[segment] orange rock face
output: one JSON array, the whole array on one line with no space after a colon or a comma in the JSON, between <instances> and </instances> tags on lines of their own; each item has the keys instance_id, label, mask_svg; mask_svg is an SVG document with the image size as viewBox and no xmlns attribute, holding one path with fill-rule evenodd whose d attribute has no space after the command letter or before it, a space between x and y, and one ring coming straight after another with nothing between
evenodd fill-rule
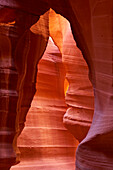
<instances>
[{"instance_id":1,"label":"orange rock face","mask_svg":"<svg viewBox=\"0 0 113 170\"><path fill-rule=\"evenodd\" d=\"M33 170L34 169L58 169L60 166L60 169L74 169L75 165L75 151L78 143L71 134L67 131L63 125L63 116L67 108L65 103L64 86L65 74L65 70L62 61L62 56L57 46L54 45L52 39L50 39L46 50L38 66L37 83L37 91L34 97L31 108L27 116L26 126L23 131L19 138L18 143L21 153L21 160L22 162L18 165L11 169L30 169L31 166Z\"/></svg>"},{"instance_id":2,"label":"orange rock face","mask_svg":"<svg viewBox=\"0 0 113 170\"><path fill-rule=\"evenodd\" d=\"M65 125L68 129L75 137L75 138L79 140L79 142L84 139L89 129L91 124L94 111L94 100L93 89L88 77L88 68L86 63L80 51L77 47L72 34L69 22L64 18L57 14L53 11L51 9L50 14L50 22L49 26L50 30L50 34L53 38L55 43L56 43L60 50L62 54L62 60L65 67L66 74L66 78L69 83L69 87L67 92L66 94L65 101L68 106L68 108L65 115L63 120Z\"/></svg>"},{"instance_id":3,"label":"orange rock face","mask_svg":"<svg viewBox=\"0 0 113 170\"><path fill-rule=\"evenodd\" d=\"M63 62L65 66L66 72L66 77L69 83L69 87L67 91L65 101L66 99L66 104L67 104L69 108L67 110L63 120L65 125L69 130L75 137L75 138L79 140L79 142L84 139L89 129L91 124L94 111L94 99L92 86L88 78L88 68L86 63L84 59L83 58L82 54L78 48L77 48L71 32L70 26L68 23L66 32L64 36L63 47Z\"/></svg>"}]
</instances>

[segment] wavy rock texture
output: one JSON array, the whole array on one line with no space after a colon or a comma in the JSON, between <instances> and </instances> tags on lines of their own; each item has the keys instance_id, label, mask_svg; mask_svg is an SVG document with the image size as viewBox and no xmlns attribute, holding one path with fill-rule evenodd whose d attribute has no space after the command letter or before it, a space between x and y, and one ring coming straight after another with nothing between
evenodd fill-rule
<instances>
[{"instance_id":1,"label":"wavy rock texture","mask_svg":"<svg viewBox=\"0 0 113 170\"><path fill-rule=\"evenodd\" d=\"M22 155L22 162L17 166L11 169L26 169L32 168L45 169L50 168L54 169L60 167L60 169L74 169L74 159L75 149L77 145L77 141L73 144L73 139L66 130L63 126L62 120L65 112L66 112L64 119L65 125L75 137L76 139L81 140L85 137L90 125L93 112L93 96L91 84L88 81L88 69L84 61L80 52L77 48L72 36L71 30L68 21L62 17L51 10L49 20L50 26L49 24L50 33L58 47L56 47L52 41L53 40L49 40L48 46L44 55L39 65L39 72L37 76L37 92L34 98L31 109L28 115L25 129L19 139L19 144ZM67 108L65 104L64 88L65 72L66 67L66 76L69 82L69 88L66 97L66 101L69 108L67 112L66 111ZM22 113L21 121L24 116L25 117L24 112ZM62 62L62 58L61 51L63 54L63 63ZM55 163L55 157L57 157L57 161ZM28 98L26 98L27 103L28 102ZM27 95L30 94L30 90ZM55 149L56 153L53 153ZM64 62L65 68L63 67ZM24 118L23 123L26 119ZM31 93L32 97L34 95ZM68 158L68 163L66 162ZM43 165L38 165L43 163ZM27 109L30 107L26 107ZM80 124L79 122L83 122ZM51 154L50 156L49 151Z\"/></svg>"},{"instance_id":2,"label":"wavy rock texture","mask_svg":"<svg viewBox=\"0 0 113 170\"><path fill-rule=\"evenodd\" d=\"M17 163L19 160L19 155L20 155L19 151L17 147L17 138L20 134L25 126L24 123L25 122L27 113L31 105L32 100L34 95L36 91L36 81L37 69L37 65L44 52L48 41L49 35L49 21L48 23L49 17L49 11L42 16L40 18L37 23L32 26L29 31L29 38L30 44L27 56L26 62L26 66L25 75L20 89L19 90L18 109L18 113L16 119L16 134L13 143L13 145L16 151L17 157ZM24 36L23 40L25 38Z\"/></svg>"},{"instance_id":3,"label":"wavy rock texture","mask_svg":"<svg viewBox=\"0 0 113 170\"><path fill-rule=\"evenodd\" d=\"M65 104L64 88L65 70L62 63L62 56L58 48L54 44L52 40L50 39L46 50L40 62L39 62L37 78L37 91L34 97L31 108L27 116L26 126L23 131L19 138L18 145L20 149L22 156L21 154L22 159L20 164L10 169L26 170L25 169L64 169L68 170L69 168L74 170L75 164L75 151L78 143L71 134L67 131L63 125L63 116L67 108Z\"/></svg>"},{"instance_id":4,"label":"wavy rock texture","mask_svg":"<svg viewBox=\"0 0 113 170\"><path fill-rule=\"evenodd\" d=\"M25 87L27 82L28 70L32 69L31 73L32 79L32 85L30 86L33 86L35 73L36 71L36 65L44 50L47 43L47 38L46 38L41 35L39 35L37 39L36 31L33 33L29 30L30 26L35 23L38 19L37 17L22 11L18 11L18 12L12 9L5 8L1 8L0 13L1 13L0 34L1 43L0 44L0 81L0 90L1 94L0 97L1 103L0 107L1 117L0 127L1 131L0 146L1 144L0 150L1 148L0 155L0 168L3 169L9 169L11 165L15 164L16 162L16 155L12 146L13 141L15 146L16 136L14 140L15 133L18 129L19 123L19 115L21 104L22 96L23 91L27 90ZM32 50L32 44L36 52L37 48L37 45L38 47L40 43L41 47L40 49L37 53L37 58L35 61L35 57L33 54L34 50L33 52ZM34 56L34 60L32 62L33 65L31 67L28 63L29 57L33 55ZM27 107L31 107L28 104L27 102L27 106ZM47 26L47 23L45 28L44 26L44 30ZM8 23L7 24L8 21L12 21ZM29 99L27 100L33 100L31 99L33 98ZM30 42L32 42L31 46ZM31 87L29 88L33 88L35 87ZM16 128L15 130L15 126L16 124ZM35 40L35 44L34 43Z\"/></svg>"},{"instance_id":5,"label":"wavy rock texture","mask_svg":"<svg viewBox=\"0 0 113 170\"><path fill-rule=\"evenodd\" d=\"M68 106L68 108L65 115L63 120L65 125L68 129L75 137L75 138L79 140L79 142L83 140L85 137L89 129L91 124L94 111L94 98L92 86L88 78L88 68L86 63L83 58L82 54L78 48L77 47L72 35L71 30L69 23L68 24L66 28L66 31L63 42L63 53L62 51L63 56L62 56L66 71L66 77L69 83L69 85L68 92L67 90L65 101L66 99L66 103Z\"/></svg>"},{"instance_id":6,"label":"wavy rock texture","mask_svg":"<svg viewBox=\"0 0 113 170\"><path fill-rule=\"evenodd\" d=\"M79 1L74 0L70 1L61 1L63 2L57 1L57 6L56 1L53 3L53 7L56 11L64 16L69 19L73 32L74 37L76 40L77 44L81 50L86 61L87 61L89 68L89 73L90 79L93 85L95 98L95 108L93 121L90 129L86 137L80 144L77 150L76 157L76 165L77 169L113 169L113 149L112 145L113 127L113 118L112 114L113 108L112 93L112 84L113 80L112 63L112 34L113 30L112 29L113 5L112 0L106 1L108 0L100 1L101 0L92 1L86 0L85 3L81 0Z\"/></svg>"},{"instance_id":7,"label":"wavy rock texture","mask_svg":"<svg viewBox=\"0 0 113 170\"><path fill-rule=\"evenodd\" d=\"M88 68L86 63L83 58L82 54L79 49L78 49L74 40L72 34L69 22L63 17L62 16L57 14L52 10L50 10L49 24L50 34L62 53L62 60L65 67L66 73L66 79L69 83L69 87L65 97L66 103L68 106L66 113L63 120L66 127L75 137L75 138L79 140L79 142L84 139L90 127L92 120L94 109L94 98L92 86L89 80L88 75Z\"/></svg>"},{"instance_id":8,"label":"wavy rock texture","mask_svg":"<svg viewBox=\"0 0 113 170\"><path fill-rule=\"evenodd\" d=\"M113 12L112 14L113 5L112 1L98 1L92 2L93 1L90 2L92 31L93 48L92 57L95 73L92 80L94 88L95 98L95 112L91 128L87 136L84 140L80 145L77 152L77 165L78 169L84 169L84 167L87 169L113 169L113 149L112 145L113 141L112 139L113 133L113 113L113 99L112 101L113 88L112 84L113 80L113 71L112 73L113 67L112 63L113 57L112 59L113 54L112 47L112 32L113 34L112 25L112 20Z\"/></svg>"},{"instance_id":9,"label":"wavy rock texture","mask_svg":"<svg viewBox=\"0 0 113 170\"><path fill-rule=\"evenodd\" d=\"M5 169L3 168L9 169L9 168L15 160L15 154L13 150L12 145L14 135L14 131L15 123L14 123L16 112L16 108L12 106L15 105L16 107L17 103L18 95L16 89L18 73L17 73L11 54L11 42L8 36L6 35L9 35L9 31L12 27L11 25L1 24L0 25L0 116L1 114L0 121L0 169ZM7 47L7 51L5 50Z\"/></svg>"},{"instance_id":10,"label":"wavy rock texture","mask_svg":"<svg viewBox=\"0 0 113 170\"><path fill-rule=\"evenodd\" d=\"M1 144L0 150L1 148L0 155L0 168L3 169L9 169L11 165L15 163L16 159L16 155L15 154L12 146L13 140L15 133L15 126L16 118L18 110L19 92L19 90L21 87L24 78L25 72L25 63L27 59L27 51L29 48L29 31L27 31L30 25L34 23L34 15L32 19L30 14L23 14L22 11L20 13L16 13L13 9L11 11L7 9L2 8L0 11L2 14L0 18L2 17L0 25L0 78L0 110L1 116L0 127L1 131L0 132L0 146ZM7 19L6 16L11 14L9 21L14 21L12 22L7 23ZM21 25L21 29L19 29L19 25ZM24 24L23 22L24 19ZM19 84L19 89L18 87Z\"/></svg>"},{"instance_id":11,"label":"wavy rock texture","mask_svg":"<svg viewBox=\"0 0 113 170\"><path fill-rule=\"evenodd\" d=\"M113 169L113 149L112 145L113 127L112 120L113 122L112 110L113 112L112 89L112 83L113 79L112 68L112 32L113 32L112 28L113 4L111 0L110 1L104 0L106 1L98 1L100 0L92 1L94 0L88 1L88 0L83 3L83 1L77 1L71 0L73 1L68 1L68 8L63 9L63 7L59 9L55 5L55 9L60 13L65 12L65 16L70 20L73 31L73 34L76 40L77 44L81 50L88 64L90 73L90 79L92 83L94 88L95 100L95 109L93 121L90 129L86 137L80 144L77 150L76 155L76 168L84 170L95 169ZM67 12L64 11L67 10Z\"/></svg>"},{"instance_id":12,"label":"wavy rock texture","mask_svg":"<svg viewBox=\"0 0 113 170\"><path fill-rule=\"evenodd\" d=\"M5 22L12 21L16 18L16 27L14 27L13 34L17 33L18 36L16 37L11 34L4 34L11 39L12 49L13 55L10 57L13 59L11 63L12 65L14 62L13 70L15 70L16 66L15 64L20 64L18 61L18 56L16 52L16 59L15 63L14 61L15 46L17 46L17 37L21 37L22 33L31 25L30 16L34 17L32 23L36 22L36 15L39 15L45 12L49 8L47 7L52 7L55 11L59 13L65 17L70 21L73 32L74 37L76 40L78 46L81 50L86 61L87 61L89 68L89 73L90 79L93 85L95 97L95 111L93 121L90 129L86 137L80 144L77 151L76 158L76 163L77 169L113 169L113 151L112 142L113 136L113 118L112 114L113 110L113 102L112 98L113 88L113 69L112 62L113 64L112 49L112 31L113 5L112 0L85 0L87 1L79 0L55 0L57 1L49 0L29 1L26 4L26 0L22 1L16 0L5 1L1 0L0 5L6 5L4 6L13 7L8 9L2 6L1 6L0 10L1 18L2 16L1 22ZM9 86L6 88L1 88L1 92L2 96L7 93L11 98L3 104L3 108L1 111L3 110L9 114L11 110L4 107L9 105L8 103L13 99L11 95ZM15 116L18 95L15 100L15 106L11 107L14 109ZM2 135L7 133L9 131L7 129L8 125L4 127L6 131L1 131ZM22 51L24 49L26 42L22 47L18 46L18 50ZM22 62L20 63L24 63L23 52L21 56ZM15 118L13 119L8 119L10 124L12 120L15 122ZM4 142L8 140L1 136L1 142L3 138ZM8 153L6 147L2 147L5 148L4 153ZM15 73L20 75L19 69ZM16 77L13 84L17 84ZM9 84L9 79L4 84ZM10 132L14 132L14 126ZM11 153L7 160L10 160ZM17 66L23 70L23 67L19 67L21 65ZM16 17L14 17L13 11L15 13ZM14 91L16 88L12 86ZM3 89L6 89L5 93ZM3 102L3 98L0 100ZM13 137L9 139L13 140ZM21 21L26 21L24 23ZM2 60L5 61L5 58ZM8 70L11 71L11 68ZM7 77L5 73L5 77ZM9 148L11 149L11 145Z\"/></svg>"}]
</instances>

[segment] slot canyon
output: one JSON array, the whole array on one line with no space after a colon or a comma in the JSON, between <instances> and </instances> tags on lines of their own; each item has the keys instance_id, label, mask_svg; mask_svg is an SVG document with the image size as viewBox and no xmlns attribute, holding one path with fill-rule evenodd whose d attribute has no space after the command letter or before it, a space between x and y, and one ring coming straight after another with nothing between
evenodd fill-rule
<instances>
[{"instance_id":1,"label":"slot canyon","mask_svg":"<svg viewBox=\"0 0 113 170\"><path fill-rule=\"evenodd\" d=\"M17 0L0 0L0 112L1 116L0 121L0 170L75 170L113 170L113 121L113 99L112 95L113 91L113 73L112 32L113 4L112 0L61 0L54 1L50 0L25 0L21 1Z\"/></svg>"}]
</instances>

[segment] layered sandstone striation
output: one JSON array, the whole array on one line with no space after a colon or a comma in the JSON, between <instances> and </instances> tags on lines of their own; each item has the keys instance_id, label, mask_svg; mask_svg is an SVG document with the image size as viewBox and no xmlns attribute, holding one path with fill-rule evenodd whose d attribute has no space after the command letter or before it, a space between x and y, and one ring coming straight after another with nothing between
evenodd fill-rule
<instances>
[{"instance_id":1,"label":"layered sandstone striation","mask_svg":"<svg viewBox=\"0 0 113 170\"><path fill-rule=\"evenodd\" d=\"M15 118L16 115L15 115L17 103L18 95L16 89L18 74L16 70L14 62L11 55L11 42L8 36L7 38L7 35L9 35L9 32L12 27L12 25L0 24L0 117L1 115L0 120L0 169L4 169L3 170L6 168L8 170L15 160L16 158L15 154L13 150L12 144L14 136L14 132L15 124L14 122ZM4 49L8 48L7 49L7 50ZM12 106L16 105L15 106L15 107Z\"/></svg>"},{"instance_id":2,"label":"layered sandstone striation","mask_svg":"<svg viewBox=\"0 0 113 170\"><path fill-rule=\"evenodd\" d=\"M85 137L89 129L92 122L92 119L94 111L94 100L93 89L88 77L88 67L83 57L81 52L77 47L75 41L74 41L70 26L69 22L66 28L66 31L63 42L63 50L62 54L63 62L65 66L66 72L66 79L67 79L69 83L69 87L67 91L65 99L68 106L68 108L65 115L64 116L63 120L65 125L68 129L75 137L77 139L78 139L80 143Z\"/></svg>"},{"instance_id":3,"label":"layered sandstone striation","mask_svg":"<svg viewBox=\"0 0 113 170\"><path fill-rule=\"evenodd\" d=\"M15 134L15 127L16 119L18 112L20 93L19 93L23 83L23 81L25 74L26 68L27 52L29 49L29 25L33 24L34 22L34 16L31 20L30 15L31 14L27 14L28 20L26 18L26 14L21 11L16 13L14 9L10 10L3 8L0 11L2 14L0 17L2 17L0 25L0 79L0 110L1 114L0 129L1 129L0 133L0 146L1 144L0 150L1 148L0 155L0 168L3 169L9 169L11 165L15 163L16 161L16 155L12 146L13 141ZM19 29L20 24L21 25L21 29ZM11 13L11 16L7 17L6 16L10 15ZM6 20L9 19L8 21Z\"/></svg>"},{"instance_id":4,"label":"layered sandstone striation","mask_svg":"<svg viewBox=\"0 0 113 170\"><path fill-rule=\"evenodd\" d=\"M48 36L49 36L48 32L47 23L42 27L47 31L46 36L38 32L32 28L30 32L30 26L35 23L38 19L38 17L31 14L29 14L24 11L18 11L11 9L6 8L2 8L0 11L1 15L0 32L0 71L0 99L1 103L0 106L1 118L0 127L1 131L0 139L1 139L0 143L1 147L0 146L1 151L0 158L0 169L9 169L12 165L16 163L16 154L14 151L14 149L17 153L16 142L17 137L21 131L19 127L19 121L22 119L24 125L24 119L27 111L30 106L30 103L34 94L35 85L35 81L36 67L37 63L44 51L47 43ZM22 108L23 118L20 118L21 107L26 106L27 108L26 110ZM33 60L31 61L32 67L29 63L29 57L33 57ZM27 104L23 97L23 92L27 98ZM27 83L28 76L29 74L30 84ZM31 93L28 94L26 90L30 89ZM38 51L36 47L41 46ZM22 99L24 102L21 103ZM41 26L45 24L41 24ZM42 28L39 30L43 30ZM27 93L27 97L26 94Z\"/></svg>"},{"instance_id":5,"label":"layered sandstone striation","mask_svg":"<svg viewBox=\"0 0 113 170\"><path fill-rule=\"evenodd\" d=\"M50 33L54 41L59 48L62 54L62 61L64 65L66 73L66 77L65 78L68 82L69 83L69 87L66 94L65 101L68 107L67 108L66 115L65 113L63 121L65 125L65 126L74 136L79 142L84 139L89 129L91 124L94 111L94 98L93 89L88 76L88 67L85 61L81 52L77 47L72 34L69 22L63 17L62 16L57 14L52 10L50 12L50 18L49 16L50 21L49 23Z\"/></svg>"},{"instance_id":6,"label":"layered sandstone striation","mask_svg":"<svg viewBox=\"0 0 113 170\"><path fill-rule=\"evenodd\" d=\"M69 22L61 16L56 14L53 10L50 10L49 19L49 30L52 37L54 41L54 43L50 37L46 51L43 56L38 66L37 83L37 90L33 100L32 105L27 117L26 127L19 138L18 144L21 152L22 162L18 165L11 169L28 169L31 167L35 169L37 168L50 169L50 168L54 169L60 167L60 169L74 169L75 151L78 143L66 130L63 125L63 116L65 113L64 120L64 124L77 140L81 141L86 135L90 126L92 118L93 112L93 96L92 89L91 85L88 80L88 69L80 51L77 47L73 39ZM22 113L22 117L19 118L23 121L23 125L24 125L26 114ZM69 88L65 97L64 93L64 86L66 90L68 85ZM33 96L29 89L29 94L27 91L27 95ZM41 33L37 26L37 32ZM22 103L26 101L26 102L30 103L24 99ZM30 108L26 105L27 110ZM65 82L68 80L69 84ZM56 156L57 160L54 160Z\"/></svg>"},{"instance_id":7,"label":"layered sandstone striation","mask_svg":"<svg viewBox=\"0 0 113 170\"><path fill-rule=\"evenodd\" d=\"M113 12L112 14L113 5L112 1L97 1L97 0L94 2L90 2L91 17L92 33L92 41L93 49L91 52L91 58L93 62L93 68L90 69L94 72L92 76L92 80L94 89L95 99L95 112L93 120L92 125L87 136L84 140L80 145L77 152L77 167L83 169L84 166L87 169L113 169L113 145L112 147L113 139L113 97L112 99L113 93L113 67L112 62L113 64L113 57L112 59L113 54L112 45L113 45L112 38L113 31L112 27L113 21L112 23Z\"/></svg>"},{"instance_id":8,"label":"layered sandstone striation","mask_svg":"<svg viewBox=\"0 0 113 170\"><path fill-rule=\"evenodd\" d=\"M65 74L65 70L62 61L62 56L57 46L56 47L51 38L50 37L47 48L38 66L37 83L37 90L35 95L29 112L28 113L27 118L26 125L23 131L18 140L18 145L20 149L21 153L21 163L18 165L11 168L15 170L18 169L22 170L29 169L60 169L74 169L75 165L74 166L75 158L75 151L78 144L77 140L75 140L73 136L67 131L63 125L63 116L67 108L65 103L64 86Z\"/></svg>"},{"instance_id":9,"label":"layered sandstone striation","mask_svg":"<svg viewBox=\"0 0 113 170\"><path fill-rule=\"evenodd\" d=\"M77 169L113 169L113 149L112 145L113 141L113 118L112 114L113 110L113 66L112 47L113 43L112 38L113 29L112 31L113 5L112 0L85 0L87 1L79 0L55 0L57 1L49 0L27 1L11 0L9 1L5 0L0 2L0 22L6 24L10 22L16 23L10 27L5 25L2 30L0 36L4 35L8 43L7 49L11 49L11 52L3 56L2 52L0 58L2 63L0 76L3 81L0 82L1 92L1 120L5 120L5 125L1 124L1 138L0 142L1 146L0 153L0 166L3 168L4 165L7 170L15 161L15 155L12 148L12 142L14 137L15 127L15 122L17 111L18 93L18 89L20 89L23 81L25 70L25 63L27 55L25 47L29 44L27 40L28 34L26 35L23 42L19 41L23 36L26 31L32 24L36 22L37 18L51 7L70 21L74 37L76 41L77 45L81 50L86 61L87 61L89 69L89 76L91 81L93 85L95 98L95 108L93 121L90 129L87 136L80 144L77 150L76 159L76 165ZM5 40L0 46L2 51L3 47L6 43ZM6 29L8 32L3 33ZM12 80L13 78L13 86L12 84Z\"/></svg>"},{"instance_id":10,"label":"layered sandstone striation","mask_svg":"<svg viewBox=\"0 0 113 170\"><path fill-rule=\"evenodd\" d=\"M28 33L29 37L28 38L29 43L29 47L27 50L27 56L25 68L25 72L23 80L21 86L19 85L20 81L18 81L18 88L19 93L18 106L18 111L16 119L16 134L13 143L14 148L15 148L17 156L17 162L19 161L19 157L20 153L17 147L17 139L18 137L21 133L25 125L26 116L31 105L32 100L36 91L36 83L37 69L37 65L44 52L46 48L49 36L49 21L48 23L49 17L49 12L47 12L42 16L41 16L39 20L28 30L26 34ZM23 37L23 41L24 39L26 37Z\"/></svg>"}]
</instances>

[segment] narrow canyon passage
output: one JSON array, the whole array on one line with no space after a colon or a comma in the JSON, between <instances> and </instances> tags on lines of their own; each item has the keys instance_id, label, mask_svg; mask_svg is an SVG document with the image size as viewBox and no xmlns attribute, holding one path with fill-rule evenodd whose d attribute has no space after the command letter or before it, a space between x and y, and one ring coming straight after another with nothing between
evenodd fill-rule
<instances>
[{"instance_id":1,"label":"narrow canyon passage","mask_svg":"<svg viewBox=\"0 0 113 170\"><path fill-rule=\"evenodd\" d=\"M18 146L20 150L21 155L19 164L12 167L11 170L27 170L32 169L47 170L64 170L75 170L75 159L76 149L79 143L86 135L90 126L93 113L93 96L92 87L89 81L88 76L88 68L79 49L77 47L72 35L70 25L68 21L62 17L51 10L49 20L50 18L50 27L49 27L52 38L50 36L46 50L43 56L38 65L37 81L36 86L36 92L32 102L31 107L27 115L27 117L24 130L23 131L18 139ZM55 22L56 19L56 25L56 30L53 29L55 26L52 22ZM64 117L64 125L63 122L63 115ZM92 109L92 114L90 110L90 109ZM63 24L63 27L60 26Z\"/></svg>"},{"instance_id":2,"label":"narrow canyon passage","mask_svg":"<svg viewBox=\"0 0 113 170\"><path fill-rule=\"evenodd\" d=\"M93 170L104 169L113 170L113 0L54 0L0 0L0 169L7 170L23 166L29 169L27 162L31 163L30 158L35 162L35 157L29 158L31 147L28 142L32 140L32 149L37 148L44 160L49 156L56 166L56 159L52 160L54 153L60 158L59 162L63 163L60 168L74 169L76 164L76 170ZM37 65L45 50L48 44L52 47L47 56L51 56L48 60L43 59L42 69L45 62L45 69L42 75L47 85L44 85L42 80L38 82L41 78L40 73L38 73L37 86L38 90L36 93L36 87ZM25 129L24 128L27 113L30 107L33 96L34 98L29 115L38 115L37 109L39 112L39 116L32 120L32 116L28 116ZM20 157L20 153L17 146L17 138L23 160L18 165ZM64 90L64 83L66 87L66 81L70 84L65 95ZM49 163L50 168L47 163L48 168L54 169L54 165ZM55 112L60 117L53 116ZM75 159L75 149L76 151L76 163L74 163ZM45 118L47 118L48 124L46 124ZM88 64L84 63L83 57ZM72 155L64 157L65 154ZM91 83L89 83L88 73ZM35 105L38 100L39 105ZM62 153L58 150L62 148ZM69 31L71 26L72 33ZM35 114L32 108L35 108ZM52 40L48 40L50 36ZM48 70L52 67L52 71ZM31 170L32 165L29 164ZM34 119L37 121L34 124ZM68 135L71 136L68 140ZM80 142L77 148L78 141ZM49 68L47 68L49 62ZM91 82L93 86L92 90ZM49 110L51 114L49 116ZM42 119L39 119L42 115ZM63 17L67 19L66 21ZM68 21L70 22L70 27ZM46 110L47 115L44 110ZM56 119L51 118L51 116ZM16 165L15 167L11 165Z\"/></svg>"}]
</instances>

